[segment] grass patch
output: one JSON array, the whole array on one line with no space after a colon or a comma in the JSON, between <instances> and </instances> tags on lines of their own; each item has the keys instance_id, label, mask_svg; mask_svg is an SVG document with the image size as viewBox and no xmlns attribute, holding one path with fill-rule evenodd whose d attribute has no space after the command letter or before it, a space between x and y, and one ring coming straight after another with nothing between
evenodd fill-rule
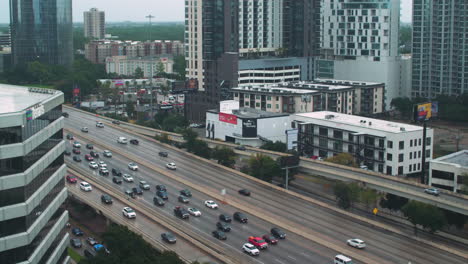
<instances>
[{"instance_id":1,"label":"grass patch","mask_svg":"<svg viewBox=\"0 0 468 264\"><path fill-rule=\"evenodd\" d=\"M76 251L69 247L68 246L67 252L68 250L68 255L77 263L79 263L82 257L82 256L77 253Z\"/></svg>"}]
</instances>

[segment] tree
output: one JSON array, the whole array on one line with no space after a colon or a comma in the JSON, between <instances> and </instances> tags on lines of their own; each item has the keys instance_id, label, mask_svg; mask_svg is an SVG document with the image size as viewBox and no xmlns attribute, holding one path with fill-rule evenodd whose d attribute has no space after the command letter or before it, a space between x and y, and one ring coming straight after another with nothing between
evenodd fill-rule
<instances>
[{"instance_id":1,"label":"tree","mask_svg":"<svg viewBox=\"0 0 468 264\"><path fill-rule=\"evenodd\" d=\"M391 103L391 107L395 108L397 110L401 113L401 116L407 118L407 119L411 119L412 118L413 108L414 102L410 99L406 97L398 97L400 98L396 98L392 99Z\"/></svg>"},{"instance_id":2,"label":"tree","mask_svg":"<svg viewBox=\"0 0 468 264\"><path fill-rule=\"evenodd\" d=\"M156 70L158 76L163 73L165 72L165 68L163 63L160 61L157 63Z\"/></svg>"},{"instance_id":3,"label":"tree","mask_svg":"<svg viewBox=\"0 0 468 264\"><path fill-rule=\"evenodd\" d=\"M173 68L175 73L177 73L178 77L177 79L180 80L185 80L185 75L186 65L185 56L181 55L180 56L176 56L174 59L174 64Z\"/></svg>"},{"instance_id":4,"label":"tree","mask_svg":"<svg viewBox=\"0 0 468 264\"><path fill-rule=\"evenodd\" d=\"M50 70L48 66L38 61L34 61L27 64L27 70L29 71L36 82L39 82L39 84L48 83L51 79L51 74Z\"/></svg>"},{"instance_id":5,"label":"tree","mask_svg":"<svg viewBox=\"0 0 468 264\"><path fill-rule=\"evenodd\" d=\"M268 182L272 181L273 177L281 176L281 170L277 162L270 157L262 154L255 154L250 157L248 161L249 170L249 174L254 177Z\"/></svg>"},{"instance_id":6,"label":"tree","mask_svg":"<svg viewBox=\"0 0 468 264\"><path fill-rule=\"evenodd\" d=\"M408 199L404 197L402 197L389 193L387 193L385 197L380 200L380 205L381 207L389 209L393 211L399 211L404 205L408 203Z\"/></svg>"},{"instance_id":7,"label":"tree","mask_svg":"<svg viewBox=\"0 0 468 264\"><path fill-rule=\"evenodd\" d=\"M219 148L217 146L212 153L212 158L216 159L218 163L224 166L231 167L231 169L234 165L236 161L235 159L236 155L234 151L230 148L224 147Z\"/></svg>"},{"instance_id":8,"label":"tree","mask_svg":"<svg viewBox=\"0 0 468 264\"><path fill-rule=\"evenodd\" d=\"M144 73L142 69L139 67L138 66L135 70L134 77L137 79L142 79L144 77Z\"/></svg>"},{"instance_id":9,"label":"tree","mask_svg":"<svg viewBox=\"0 0 468 264\"><path fill-rule=\"evenodd\" d=\"M358 167L358 166L353 156L349 153L341 153L337 155L326 159L325 160L325 161L337 164L354 167Z\"/></svg>"},{"instance_id":10,"label":"tree","mask_svg":"<svg viewBox=\"0 0 468 264\"><path fill-rule=\"evenodd\" d=\"M168 131L173 132L178 128L182 128L186 127L187 123L186 119L182 115L178 114L173 114L169 115L163 120L162 125L162 129Z\"/></svg>"},{"instance_id":11,"label":"tree","mask_svg":"<svg viewBox=\"0 0 468 264\"><path fill-rule=\"evenodd\" d=\"M348 184L347 184L343 182L338 182L334 185L333 190L335 195L338 203L338 206L344 209L347 209L351 207L354 202L358 200L359 194L359 188L356 183Z\"/></svg>"},{"instance_id":12,"label":"tree","mask_svg":"<svg viewBox=\"0 0 468 264\"><path fill-rule=\"evenodd\" d=\"M182 130L181 134L183 137L187 142L191 142L195 141L198 136L198 135L195 131L190 128L187 128Z\"/></svg>"},{"instance_id":13,"label":"tree","mask_svg":"<svg viewBox=\"0 0 468 264\"><path fill-rule=\"evenodd\" d=\"M134 102L128 101L127 100L126 107L126 111L129 116L129 117L133 116L135 111L135 107L133 103Z\"/></svg>"},{"instance_id":14,"label":"tree","mask_svg":"<svg viewBox=\"0 0 468 264\"><path fill-rule=\"evenodd\" d=\"M188 147L187 150L193 153L198 156L209 159L211 156L211 150L206 142L201 140L195 139L190 146L190 150Z\"/></svg>"},{"instance_id":15,"label":"tree","mask_svg":"<svg viewBox=\"0 0 468 264\"><path fill-rule=\"evenodd\" d=\"M372 205L375 206L375 204L379 197L379 194L374 189L366 188L367 189L363 189L360 191L360 195L359 200L363 203L365 204L366 208L368 208Z\"/></svg>"},{"instance_id":16,"label":"tree","mask_svg":"<svg viewBox=\"0 0 468 264\"><path fill-rule=\"evenodd\" d=\"M436 207L432 205L412 200L402 207L402 211L408 219L414 226L414 232L417 236L417 225L421 225L424 229L428 229L432 233L433 233L440 229L445 225L446 221L444 215L441 210Z\"/></svg>"},{"instance_id":17,"label":"tree","mask_svg":"<svg viewBox=\"0 0 468 264\"><path fill-rule=\"evenodd\" d=\"M287 145L284 143L280 141L272 142L274 141L269 141L265 143L261 146L261 149L269 150L279 152L286 152L287 150Z\"/></svg>"},{"instance_id":18,"label":"tree","mask_svg":"<svg viewBox=\"0 0 468 264\"><path fill-rule=\"evenodd\" d=\"M451 226L454 226L459 229L462 229L464 226L468 221L468 216L455 212L444 209L440 209L444 214L447 221L447 224Z\"/></svg>"}]
</instances>

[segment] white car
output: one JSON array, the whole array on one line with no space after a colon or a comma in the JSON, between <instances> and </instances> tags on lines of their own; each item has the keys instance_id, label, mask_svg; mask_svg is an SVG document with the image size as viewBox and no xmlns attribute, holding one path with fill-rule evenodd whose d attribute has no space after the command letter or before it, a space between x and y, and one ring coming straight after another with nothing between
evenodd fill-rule
<instances>
[{"instance_id":1,"label":"white car","mask_svg":"<svg viewBox=\"0 0 468 264\"><path fill-rule=\"evenodd\" d=\"M347 240L347 244L350 246L357 248L362 249L366 247L366 245L364 241L360 239L358 239L354 238L356 239L351 239Z\"/></svg>"},{"instance_id":2,"label":"white car","mask_svg":"<svg viewBox=\"0 0 468 264\"><path fill-rule=\"evenodd\" d=\"M78 142L74 142L73 145L74 148L81 148L81 144Z\"/></svg>"},{"instance_id":3,"label":"white car","mask_svg":"<svg viewBox=\"0 0 468 264\"><path fill-rule=\"evenodd\" d=\"M260 251L253 245L249 243L245 243L242 248L242 250L252 256L256 256L259 255Z\"/></svg>"},{"instance_id":4,"label":"white car","mask_svg":"<svg viewBox=\"0 0 468 264\"><path fill-rule=\"evenodd\" d=\"M81 130L83 132L88 132L88 128L86 127L82 127Z\"/></svg>"},{"instance_id":5,"label":"white car","mask_svg":"<svg viewBox=\"0 0 468 264\"><path fill-rule=\"evenodd\" d=\"M81 182L80 185L80 189L84 191L92 191L92 188L90 184L86 182Z\"/></svg>"},{"instance_id":6,"label":"white car","mask_svg":"<svg viewBox=\"0 0 468 264\"><path fill-rule=\"evenodd\" d=\"M211 200L208 200L204 202L205 206L212 209L217 209L218 207L218 206L215 202Z\"/></svg>"},{"instance_id":7,"label":"white car","mask_svg":"<svg viewBox=\"0 0 468 264\"><path fill-rule=\"evenodd\" d=\"M96 162L92 161L93 162L89 162L89 167L93 169L98 169L98 164Z\"/></svg>"},{"instance_id":8,"label":"white car","mask_svg":"<svg viewBox=\"0 0 468 264\"><path fill-rule=\"evenodd\" d=\"M176 164L172 162L167 164L166 165L167 168L172 170L176 170Z\"/></svg>"},{"instance_id":9,"label":"white car","mask_svg":"<svg viewBox=\"0 0 468 264\"><path fill-rule=\"evenodd\" d=\"M132 208L128 207L124 207L122 211L123 215L124 216L130 219L135 218L136 218L136 214L134 210Z\"/></svg>"},{"instance_id":10,"label":"white car","mask_svg":"<svg viewBox=\"0 0 468 264\"><path fill-rule=\"evenodd\" d=\"M134 180L132 176L128 174L123 174L123 176L122 176L125 181L128 182L133 182Z\"/></svg>"},{"instance_id":11,"label":"white car","mask_svg":"<svg viewBox=\"0 0 468 264\"><path fill-rule=\"evenodd\" d=\"M117 140L118 143L123 144L127 144L128 143L128 139L124 137L119 137Z\"/></svg>"},{"instance_id":12,"label":"white car","mask_svg":"<svg viewBox=\"0 0 468 264\"><path fill-rule=\"evenodd\" d=\"M112 157L112 153L108 150L104 150L103 153L104 156L107 157Z\"/></svg>"},{"instance_id":13,"label":"white car","mask_svg":"<svg viewBox=\"0 0 468 264\"><path fill-rule=\"evenodd\" d=\"M131 170L136 171L138 170L138 165L136 163L132 162L128 164L128 168Z\"/></svg>"},{"instance_id":14,"label":"white car","mask_svg":"<svg viewBox=\"0 0 468 264\"><path fill-rule=\"evenodd\" d=\"M97 122L96 125L96 127L103 128L104 128L104 124L101 122Z\"/></svg>"},{"instance_id":15,"label":"white car","mask_svg":"<svg viewBox=\"0 0 468 264\"><path fill-rule=\"evenodd\" d=\"M107 168L107 164L103 161L99 161L98 163L99 167L103 168Z\"/></svg>"},{"instance_id":16,"label":"white car","mask_svg":"<svg viewBox=\"0 0 468 264\"><path fill-rule=\"evenodd\" d=\"M197 217L201 216L201 213L198 209L194 208L188 208L189 215L190 213L192 216L196 216Z\"/></svg>"}]
</instances>

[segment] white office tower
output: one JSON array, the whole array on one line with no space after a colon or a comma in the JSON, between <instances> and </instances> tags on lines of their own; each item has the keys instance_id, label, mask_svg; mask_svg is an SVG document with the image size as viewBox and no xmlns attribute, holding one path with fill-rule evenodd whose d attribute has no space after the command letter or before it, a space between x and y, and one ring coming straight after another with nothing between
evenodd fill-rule
<instances>
[{"instance_id":1,"label":"white office tower","mask_svg":"<svg viewBox=\"0 0 468 264\"><path fill-rule=\"evenodd\" d=\"M92 8L88 11L84 11L84 33L85 37L90 38L100 39L104 39L105 33L105 13L104 11L100 11L96 8Z\"/></svg>"}]
</instances>

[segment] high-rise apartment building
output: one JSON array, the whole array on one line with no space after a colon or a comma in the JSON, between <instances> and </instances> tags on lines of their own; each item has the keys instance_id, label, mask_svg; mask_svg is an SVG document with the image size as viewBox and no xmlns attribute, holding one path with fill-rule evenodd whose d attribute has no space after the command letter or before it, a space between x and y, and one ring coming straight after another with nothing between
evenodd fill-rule
<instances>
[{"instance_id":1,"label":"high-rise apartment building","mask_svg":"<svg viewBox=\"0 0 468 264\"><path fill-rule=\"evenodd\" d=\"M32 61L39 61L43 63L71 66L73 59L73 36L72 13L72 0L10 0L10 19L12 46L12 57L14 65L23 65Z\"/></svg>"},{"instance_id":2,"label":"high-rise apartment building","mask_svg":"<svg viewBox=\"0 0 468 264\"><path fill-rule=\"evenodd\" d=\"M92 8L88 11L84 11L84 36L88 38L100 39L104 39L105 35L105 13L104 11L100 11L96 8Z\"/></svg>"},{"instance_id":3,"label":"high-rise apartment building","mask_svg":"<svg viewBox=\"0 0 468 264\"><path fill-rule=\"evenodd\" d=\"M413 0L413 35L412 58L412 88L411 97L418 97L433 98L440 94L451 95L459 95L468 92L468 2L463 0L430 1L424 0Z\"/></svg>"},{"instance_id":4,"label":"high-rise apartment building","mask_svg":"<svg viewBox=\"0 0 468 264\"><path fill-rule=\"evenodd\" d=\"M30 88L0 84L0 263L4 264L25 263L67 263L68 255L66 250L69 244L69 236L65 227L68 220L68 212L63 209L62 205L67 197L67 191L64 180L66 169L64 162L65 143L63 139L63 129L62 104L65 100L62 92L48 89Z\"/></svg>"},{"instance_id":5,"label":"high-rise apartment building","mask_svg":"<svg viewBox=\"0 0 468 264\"><path fill-rule=\"evenodd\" d=\"M321 58L318 63L317 78L332 78L359 81L382 82L386 84L386 104L388 109L392 99L399 96L400 79L399 74L400 68L399 64L400 58L398 52L400 5L400 0L376 0L364 1L346 0L339 1L331 0L323 0L321 8Z\"/></svg>"}]
</instances>

